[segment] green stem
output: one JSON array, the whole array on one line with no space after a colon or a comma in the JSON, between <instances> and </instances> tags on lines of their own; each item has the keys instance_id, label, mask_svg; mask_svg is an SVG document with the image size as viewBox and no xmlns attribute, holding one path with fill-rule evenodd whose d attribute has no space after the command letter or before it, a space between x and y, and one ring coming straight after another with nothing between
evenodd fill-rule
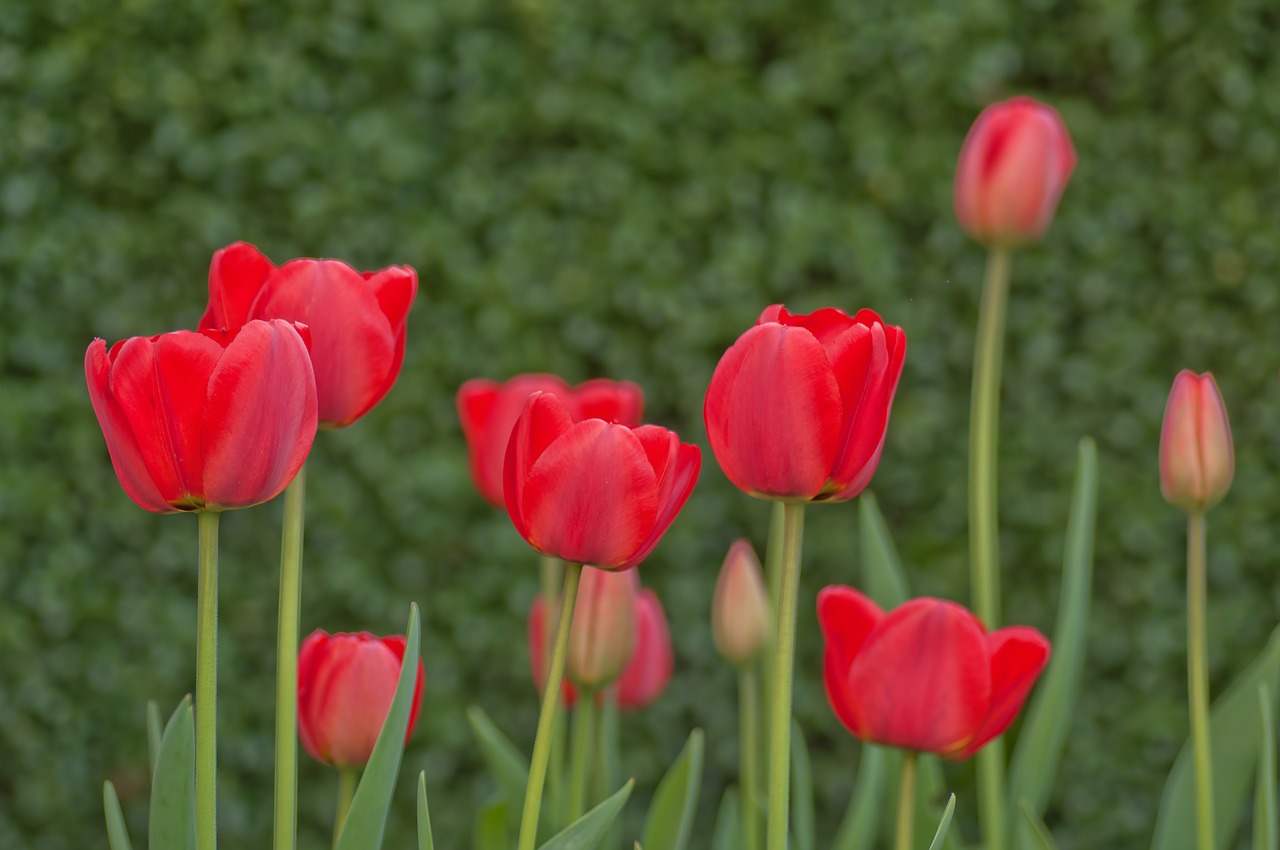
<instances>
[{"instance_id":1,"label":"green stem","mask_svg":"<svg viewBox=\"0 0 1280 850\"><path fill-rule=\"evenodd\" d=\"M339 782L333 830L333 846L336 848L356 791L360 772L354 768L340 768L339 773Z\"/></svg>"},{"instance_id":2,"label":"green stem","mask_svg":"<svg viewBox=\"0 0 1280 850\"><path fill-rule=\"evenodd\" d=\"M1188 675L1195 770L1197 842L1199 850L1214 850L1214 810L1209 713L1209 691L1206 650L1206 530L1204 512L1195 512L1188 515L1188 580L1187 587L1188 609Z\"/></svg>"},{"instance_id":3,"label":"green stem","mask_svg":"<svg viewBox=\"0 0 1280 850\"><path fill-rule=\"evenodd\" d=\"M573 823L585 812L587 777L592 760L591 743L594 734L595 718L595 691L581 689L573 714L573 739L570 762L569 807L566 822Z\"/></svg>"},{"instance_id":4,"label":"green stem","mask_svg":"<svg viewBox=\"0 0 1280 850\"><path fill-rule=\"evenodd\" d=\"M198 516L199 548L195 717L196 841L198 850L216 850L216 717L218 588L218 532L220 512L202 510Z\"/></svg>"},{"instance_id":5,"label":"green stem","mask_svg":"<svg viewBox=\"0 0 1280 850\"><path fill-rule=\"evenodd\" d=\"M1000 611L997 489L997 452L1001 366L1009 283L1010 249L996 247L989 252L980 311L971 401L969 475L969 512L972 595L976 613L989 630L999 627ZM1005 850L1004 759L1002 740L997 739L979 752L977 760L980 820L986 850Z\"/></svg>"},{"instance_id":6,"label":"green stem","mask_svg":"<svg viewBox=\"0 0 1280 850\"><path fill-rule=\"evenodd\" d=\"M768 737L771 726L770 718L773 683L774 636L782 582L783 540L785 528L785 503L774 500L771 504L770 528L765 557L765 570L770 602L770 611L775 619L761 663L763 674L763 687L761 697L761 715L764 721L761 726L757 752L762 754L769 751Z\"/></svg>"},{"instance_id":7,"label":"green stem","mask_svg":"<svg viewBox=\"0 0 1280 850\"><path fill-rule=\"evenodd\" d=\"M740 809L742 824L742 850L760 850L760 825L757 806L759 791L759 741L760 711L759 678L754 663L741 668L739 674L740 708Z\"/></svg>"},{"instance_id":8,"label":"green stem","mask_svg":"<svg viewBox=\"0 0 1280 850\"><path fill-rule=\"evenodd\" d=\"M781 579L776 629L773 676L773 700L770 712L767 850L787 850L790 764L790 731L795 630L804 511L804 502L784 502L784 530L782 541Z\"/></svg>"},{"instance_id":9,"label":"green stem","mask_svg":"<svg viewBox=\"0 0 1280 850\"><path fill-rule=\"evenodd\" d=\"M593 788L591 806L597 805L619 788L620 761L619 754L619 711L616 686L610 686L603 691L603 701L597 724L596 749L596 769L593 773ZM605 838L599 845L604 848L615 848L621 844L620 825L615 821L605 833Z\"/></svg>"},{"instance_id":10,"label":"green stem","mask_svg":"<svg viewBox=\"0 0 1280 850\"><path fill-rule=\"evenodd\" d=\"M565 709L562 701L557 701L552 726L551 748L547 782L547 807L554 819L562 819L565 813L563 795L565 753ZM564 566L560 559L542 555L540 566L540 592L546 612L543 622L543 645L545 658L554 639L557 621L552 615L553 601L559 597Z\"/></svg>"},{"instance_id":11,"label":"green stem","mask_svg":"<svg viewBox=\"0 0 1280 850\"><path fill-rule=\"evenodd\" d=\"M559 702L571 623L577 596L581 566L566 563L564 576L562 601L554 646L550 660L547 681L543 696L523 808L518 845L518 850L534 850L543 790L550 750L551 733L556 707Z\"/></svg>"},{"instance_id":12,"label":"green stem","mask_svg":"<svg viewBox=\"0 0 1280 850\"><path fill-rule=\"evenodd\" d=\"M912 846L915 804L917 751L904 751L902 757L895 843L895 850L909 850Z\"/></svg>"},{"instance_id":13,"label":"green stem","mask_svg":"<svg viewBox=\"0 0 1280 850\"><path fill-rule=\"evenodd\" d=\"M297 729L296 724L297 700L297 671L300 595L300 575L304 529L305 465L285 491L281 554L277 649L274 846L275 850L295 850L296 838Z\"/></svg>"}]
</instances>

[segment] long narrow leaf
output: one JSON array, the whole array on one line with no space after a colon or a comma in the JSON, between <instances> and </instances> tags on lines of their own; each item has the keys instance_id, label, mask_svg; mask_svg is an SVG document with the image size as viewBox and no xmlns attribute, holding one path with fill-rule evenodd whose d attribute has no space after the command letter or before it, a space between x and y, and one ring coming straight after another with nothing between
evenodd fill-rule
<instances>
[{"instance_id":1,"label":"long narrow leaf","mask_svg":"<svg viewBox=\"0 0 1280 850\"><path fill-rule=\"evenodd\" d=\"M146 724L148 740L149 766L151 779L154 782L157 763L159 756L162 733L161 719L158 704L153 700L147 702L146 711Z\"/></svg>"},{"instance_id":2,"label":"long narrow leaf","mask_svg":"<svg viewBox=\"0 0 1280 850\"><path fill-rule=\"evenodd\" d=\"M502 795L514 804L508 807L509 825L512 832L518 832L521 813L517 806L522 806L526 790L529 766L528 761L480 707L472 706L467 711L468 721L490 774ZM538 835L544 835L542 823L548 818L541 818Z\"/></svg>"},{"instance_id":3,"label":"long narrow leaf","mask_svg":"<svg viewBox=\"0 0 1280 850\"><path fill-rule=\"evenodd\" d=\"M862 747L862 753L855 779L854 792L831 850L868 850L872 847L880 825L880 815L884 808L884 803L888 762L897 757L896 753L878 746L867 744Z\"/></svg>"},{"instance_id":4,"label":"long narrow leaf","mask_svg":"<svg viewBox=\"0 0 1280 850\"><path fill-rule=\"evenodd\" d=\"M485 802L477 813L473 826L472 841L473 850L509 850L512 843L507 827L509 805L501 794L495 794Z\"/></svg>"},{"instance_id":5,"label":"long narrow leaf","mask_svg":"<svg viewBox=\"0 0 1280 850\"><path fill-rule=\"evenodd\" d=\"M335 850L377 850L381 847L386 819L399 770L416 686L419 654L419 612L416 604L411 604L404 655L397 685L390 709L354 796Z\"/></svg>"},{"instance_id":6,"label":"long narrow leaf","mask_svg":"<svg viewBox=\"0 0 1280 850\"><path fill-rule=\"evenodd\" d=\"M148 846L153 850L192 850L195 846L195 778L194 767L195 745L194 718L190 696L186 696L170 718L162 735L150 797Z\"/></svg>"},{"instance_id":7,"label":"long narrow leaf","mask_svg":"<svg viewBox=\"0 0 1280 850\"><path fill-rule=\"evenodd\" d=\"M687 845L695 816L702 773L704 738L702 729L694 729L681 753L661 781L654 795L640 842L648 850L683 850Z\"/></svg>"},{"instance_id":8,"label":"long narrow leaf","mask_svg":"<svg viewBox=\"0 0 1280 850\"><path fill-rule=\"evenodd\" d=\"M1261 743L1255 787L1255 797L1253 831L1253 850L1277 850L1278 829L1277 824L1276 743L1274 728L1274 718L1269 689L1263 684L1258 687L1259 714L1261 725Z\"/></svg>"},{"instance_id":9,"label":"long narrow leaf","mask_svg":"<svg viewBox=\"0 0 1280 850\"><path fill-rule=\"evenodd\" d=\"M106 781L103 788L104 806L110 850L133 850L120 807L119 800L112 782Z\"/></svg>"},{"instance_id":10,"label":"long narrow leaf","mask_svg":"<svg viewBox=\"0 0 1280 850\"><path fill-rule=\"evenodd\" d=\"M434 844L432 832L426 791L425 772L420 772L419 777L417 803L418 825L418 850L434 850Z\"/></svg>"},{"instance_id":11,"label":"long narrow leaf","mask_svg":"<svg viewBox=\"0 0 1280 850\"><path fill-rule=\"evenodd\" d=\"M793 719L791 735L792 749L792 773L791 784L792 822L791 827L795 850L815 850L814 821L814 803L811 767L808 748L799 724Z\"/></svg>"},{"instance_id":12,"label":"long narrow leaf","mask_svg":"<svg viewBox=\"0 0 1280 850\"><path fill-rule=\"evenodd\" d=\"M880 607L887 610L903 604L909 597L909 590L897 551L874 494L866 490L859 499L859 552L861 569L866 592Z\"/></svg>"},{"instance_id":13,"label":"long narrow leaf","mask_svg":"<svg viewBox=\"0 0 1280 850\"><path fill-rule=\"evenodd\" d=\"M712 850L741 850L742 845L740 812L737 792L734 787L730 787L725 790L718 812L713 833Z\"/></svg>"},{"instance_id":14,"label":"long narrow leaf","mask_svg":"<svg viewBox=\"0 0 1280 850\"><path fill-rule=\"evenodd\" d=\"M1011 809L1016 801L1025 800L1032 813L1038 816L1043 813L1063 754L1078 693L1084 664L1093 566L1093 546L1097 499L1097 455L1094 441L1086 437L1079 442L1074 487L1067 529L1060 601L1053 641L1053 656L1041 685L1030 705L1012 761L1009 780Z\"/></svg>"},{"instance_id":15,"label":"long narrow leaf","mask_svg":"<svg viewBox=\"0 0 1280 850\"><path fill-rule=\"evenodd\" d=\"M929 850L940 850L946 842L955 807L955 796L952 792L943 811L939 824L929 847Z\"/></svg>"},{"instance_id":16,"label":"long narrow leaf","mask_svg":"<svg viewBox=\"0 0 1280 850\"><path fill-rule=\"evenodd\" d=\"M1023 850L1058 850L1058 846L1052 835L1039 816L1033 809L1029 800L1025 799L1019 800L1018 806L1023 816L1020 832L1022 839Z\"/></svg>"},{"instance_id":17,"label":"long narrow leaf","mask_svg":"<svg viewBox=\"0 0 1280 850\"><path fill-rule=\"evenodd\" d=\"M634 780L629 780L622 788L541 846L540 850L594 850L600 842L626 803L634 787Z\"/></svg>"}]
</instances>

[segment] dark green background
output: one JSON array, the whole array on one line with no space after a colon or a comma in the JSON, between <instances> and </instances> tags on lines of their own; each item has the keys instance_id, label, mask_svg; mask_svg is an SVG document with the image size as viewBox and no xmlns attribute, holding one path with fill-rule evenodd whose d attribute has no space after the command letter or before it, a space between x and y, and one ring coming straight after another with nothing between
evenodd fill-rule
<instances>
[{"instance_id":1,"label":"dark green background","mask_svg":"<svg viewBox=\"0 0 1280 850\"><path fill-rule=\"evenodd\" d=\"M914 3L728 0L377 0L262 2L3 0L0 4L0 847L102 848L101 779L114 779L139 842L145 826L145 699L172 707L193 684L195 520L143 513L118 488L83 385L86 344L193 325L203 311L208 257L230 240L251 240L277 261L303 255L339 256L364 269L409 262L422 276L402 376L385 402L348 431L320 435L311 463L303 628L402 630L411 598L425 608L426 700L404 773L425 769L442 846L466 847L470 814L491 789L467 735L463 708L478 701L527 748L537 711L525 659L524 618L537 578L535 556L470 487L452 394L465 378L538 370L639 380L648 394L648 417L702 444L702 396L717 357L766 305L872 307L906 330L910 349L875 489L920 591L966 599L965 450L970 362L983 252L957 229L950 210L951 170L966 128L988 101L1029 92L1061 109L1081 160L1047 240L1015 257L1005 380L1001 480L1006 619L1051 628L1071 467L1078 437L1097 437L1102 469L1095 607L1081 704L1048 818L1064 848L1144 846L1165 774L1184 735L1182 522L1158 494L1156 443L1165 394L1177 368L1214 369L1230 407L1239 455L1235 490L1210 519L1211 673L1216 692L1259 650L1277 617L1276 549L1280 190L1280 18L1271 2ZM762 545L768 508L732 490L708 454L702 483L641 576L665 598L677 643L677 676L660 704L624 719L628 767L648 790L695 723L709 733L704 816L735 767L734 676L715 659L707 624L712 582L730 539L746 534ZM220 825L226 847L267 846L279 504L228 515L223 523ZM809 511L795 709L814 747L820 835L829 836L849 794L857 748L824 705L812 598L822 584L856 580L854 504ZM303 765L301 827L306 846L325 847L335 776L309 761ZM972 766L948 769L966 835L975 828ZM406 847L412 820L410 783L402 782L388 846Z\"/></svg>"}]
</instances>

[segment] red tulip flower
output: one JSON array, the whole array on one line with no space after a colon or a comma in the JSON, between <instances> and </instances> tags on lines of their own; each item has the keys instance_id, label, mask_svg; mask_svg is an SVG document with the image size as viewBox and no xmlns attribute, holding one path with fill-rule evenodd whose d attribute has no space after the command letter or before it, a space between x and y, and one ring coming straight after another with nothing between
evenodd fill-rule
<instances>
[{"instance_id":1,"label":"red tulip flower","mask_svg":"<svg viewBox=\"0 0 1280 850\"><path fill-rule=\"evenodd\" d=\"M1176 377L1167 401L1161 433L1159 464L1162 494L1167 501L1189 512L1202 512L1218 503L1229 491L1234 475L1234 455L1232 438L1226 407L1212 373L1197 374L1184 369Z\"/></svg>"},{"instance_id":2,"label":"red tulip flower","mask_svg":"<svg viewBox=\"0 0 1280 850\"><path fill-rule=\"evenodd\" d=\"M108 350L104 341L96 338L86 351L85 368L89 392L115 471L125 491L140 507L155 512L240 509L275 498L294 477L310 452L317 426L316 388L304 328L278 320L249 322L236 331L180 332L122 340Z\"/></svg>"},{"instance_id":3,"label":"red tulip flower","mask_svg":"<svg viewBox=\"0 0 1280 850\"><path fill-rule=\"evenodd\" d=\"M360 272L338 260L294 259L277 268L251 244L237 241L214 254L209 275L210 302L199 324L200 329L236 328L253 319L285 319L308 324L312 333L312 358L318 395L318 417L322 426L338 428L349 425L373 408L388 392L399 374L404 354L406 319L417 291L417 274L409 266L394 266L375 272Z\"/></svg>"},{"instance_id":4,"label":"red tulip flower","mask_svg":"<svg viewBox=\"0 0 1280 850\"><path fill-rule=\"evenodd\" d=\"M819 593L817 605L819 622L825 639L824 675L828 701L846 729L863 741L936 754L951 760L965 760L1007 729L1017 715L1050 655L1050 644L1036 629L1014 626L987 633L979 620L966 609L952 602L930 598L916 598L886 614L861 592L847 586L829 586Z\"/></svg>"},{"instance_id":5,"label":"red tulip flower","mask_svg":"<svg viewBox=\"0 0 1280 850\"><path fill-rule=\"evenodd\" d=\"M367 633L330 635L318 629L305 639L300 650L298 664L298 720L299 736L305 749L317 760L338 768L361 768L367 763L390 710L404 657L406 642L403 636L379 637ZM419 659L416 683L405 740L411 735L418 717L424 678L423 664Z\"/></svg>"},{"instance_id":6,"label":"red tulip flower","mask_svg":"<svg viewBox=\"0 0 1280 850\"><path fill-rule=\"evenodd\" d=\"M521 536L538 552L576 564L623 570L636 566L648 556L682 508L697 480L701 454L696 446L681 443L676 433L651 424L634 427L592 419L575 423L567 406L554 395L534 392L511 433L504 469L504 493L508 513Z\"/></svg>"},{"instance_id":7,"label":"red tulip flower","mask_svg":"<svg viewBox=\"0 0 1280 850\"><path fill-rule=\"evenodd\" d=\"M884 324L876 313L864 309L852 317L835 308L826 308L809 315L791 313L779 304L765 309L755 325L732 345L717 364L705 399L704 414L710 446L726 476L737 488L759 498L799 501L842 501L854 498L869 484L881 455L892 402L903 366L907 340L901 328Z\"/></svg>"},{"instance_id":8,"label":"red tulip flower","mask_svg":"<svg viewBox=\"0 0 1280 850\"><path fill-rule=\"evenodd\" d=\"M465 382L457 393L457 409L468 448L471 476L481 495L495 507L503 506L503 466L512 429L529 395L536 391L553 394L561 400L575 422L593 418L629 426L640 424L643 406L643 393L639 386L631 382L596 379L571 387L557 376L546 374L523 374L501 383L485 379L475 379Z\"/></svg>"},{"instance_id":9,"label":"red tulip flower","mask_svg":"<svg viewBox=\"0 0 1280 850\"><path fill-rule=\"evenodd\" d=\"M1076 165L1076 155L1065 124L1055 109L1025 96L987 106L969 131L959 155L954 186L954 208L961 227L976 240L992 247L1011 247L1039 240L1051 225L1059 200Z\"/></svg>"},{"instance_id":10,"label":"red tulip flower","mask_svg":"<svg viewBox=\"0 0 1280 850\"><path fill-rule=\"evenodd\" d=\"M673 673L674 657L671 636L666 616L658 596L651 589L641 589L636 600L635 635L633 652L627 666L616 684L619 708L632 710L646 707L658 699L664 691Z\"/></svg>"}]
</instances>

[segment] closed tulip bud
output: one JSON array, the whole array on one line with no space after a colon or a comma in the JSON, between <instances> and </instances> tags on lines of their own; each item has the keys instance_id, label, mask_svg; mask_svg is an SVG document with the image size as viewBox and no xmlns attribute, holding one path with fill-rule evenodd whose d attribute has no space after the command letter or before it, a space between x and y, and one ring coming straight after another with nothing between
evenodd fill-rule
<instances>
[{"instance_id":1,"label":"closed tulip bud","mask_svg":"<svg viewBox=\"0 0 1280 850\"><path fill-rule=\"evenodd\" d=\"M1202 512L1216 505L1227 493L1233 480L1234 468L1233 443L1225 404L1211 373L1200 375L1184 369L1176 376L1166 406L1161 434L1159 462L1162 495L1168 502L1189 512Z\"/></svg>"},{"instance_id":2,"label":"closed tulip bud","mask_svg":"<svg viewBox=\"0 0 1280 850\"><path fill-rule=\"evenodd\" d=\"M953 206L960 225L971 237L990 247L1011 247L1039 240L1051 225L1060 197L1076 165L1076 155L1065 124L1055 109L1024 96L988 106L972 126L963 144L956 169Z\"/></svg>"},{"instance_id":3,"label":"closed tulip bud","mask_svg":"<svg viewBox=\"0 0 1280 850\"><path fill-rule=\"evenodd\" d=\"M584 567L572 623L566 661L566 675L578 686L589 691L597 690L611 683L620 676L630 660L635 643L636 629L636 597L638 590L638 575L634 571L612 572Z\"/></svg>"},{"instance_id":4,"label":"closed tulip bud","mask_svg":"<svg viewBox=\"0 0 1280 850\"><path fill-rule=\"evenodd\" d=\"M617 683L618 706L626 711L646 707L658 699L664 691L673 673L674 657L669 627L661 602L651 589L641 589L636 600L636 620L635 643L631 658Z\"/></svg>"},{"instance_id":5,"label":"closed tulip bud","mask_svg":"<svg viewBox=\"0 0 1280 850\"><path fill-rule=\"evenodd\" d=\"M737 665L749 664L756 658L767 642L770 630L769 600L758 557L748 540L737 540L731 546L719 574L714 593L712 613L712 633L717 650L727 659Z\"/></svg>"}]
</instances>

